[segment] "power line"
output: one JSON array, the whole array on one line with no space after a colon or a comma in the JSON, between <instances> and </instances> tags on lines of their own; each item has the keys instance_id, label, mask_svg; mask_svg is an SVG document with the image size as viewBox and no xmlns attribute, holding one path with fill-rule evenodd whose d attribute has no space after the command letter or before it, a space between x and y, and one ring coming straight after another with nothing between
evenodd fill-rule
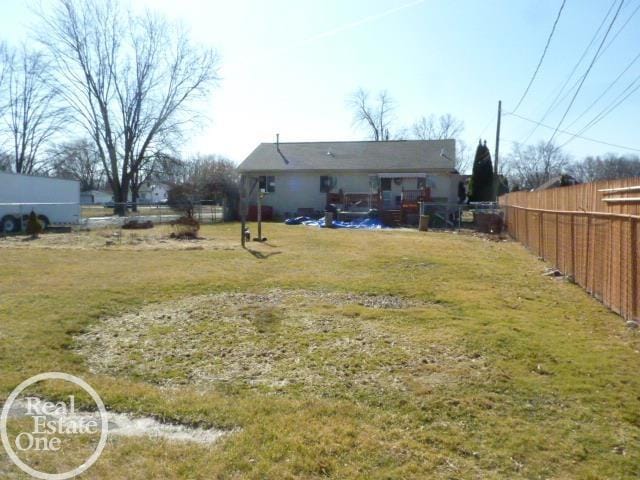
<instances>
[{"instance_id":1,"label":"power line","mask_svg":"<svg viewBox=\"0 0 640 480\"><path fill-rule=\"evenodd\" d=\"M579 133L572 132L565 130L558 130L559 133L570 135L574 138L578 138L595 143L604 145L623 149L631 151L640 152L640 148L636 148L608 142L588 137L583 136ZM555 128L551 126L537 121L512 112L503 114L513 116L525 121L536 124L541 127L543 127L551 130L555 130ZM640 88L639 84L636 89ZM568 143L567 141L562 147Z\"/></svg>"},{"instance_id":2,"label":"power line","mask_svg":"<svg viewBox=\"0 0 640 480\"><path fill-rule=\"evenodd\" d=\"M493 121L494 120L493 118L489 118L486 124L481 131L480 136L481 137L483 136L489 126Z\"/></svg>"},{"instance_id":3,"label":"power line","mask_svg":"<svg viewBox=\"0 0 640 480\"><path fill-rule=\"evenodd\" d=\"M634 57L634 58L619 75L615 78L595 100L575 119L569 124L568 128L574 125L604 97L617 83L624 75L640 58L640 53Z\"/></svg>"},{"instance_id":4,"label":"power line","mask_svg":"<svg viewBox=\"0 0 640 480\"><path fill-rule=\"evenodd\" d=\"M625 0L620 0L620 3L612 20L593 58L571 100L556 128L554 132L547 143L547 144L551 144L557 132L566 118L574 103L591 70L596 62L604 44L620 12Z\"/></svg>"},{"instance_id":5,"label":"power line","mask_svg":"<svg viewBox=\"0 0 640 480\"><path fill-rule=\"evenodd\" d=\"M565 100L572 91L576 88L580 81L579 77L571 88L564 92L567 85L582 62L601 30L618 0L613 0L608 10L599 26L584 51L567 78L554 99L539 121L543 122L553 110ZM597 56L598 60L604 54L637 13L640 9L640 2L638 5L628 17L622 26L618 30ZM536 131L538 127L536 124L521 143L526 143ZM574 120L571 125L575 124Z\"/></svg>"},{"instance_id":6,"label":"power line","mask_svg":"<svg viewBox=\"0 0 640 480\"><path fill-rule=\"evenodd\" d=\"M574 66L573 68L560 88L557 94L539 121L544 122L548 116L566 97L575 87L577 83L563 96L561 100L559 100L568 84L591 48L610 15L617 1L618 0L613 0L610 7L590 41L584 50L581 56ZM534 134L538 127L536 124L533 128L521 143L526 143L533 134Z\"/></svg>"},{"instance_id":7,"label":"power line","mask_svg":"<svg viewBox=\"0 0 640 480\"><path fill-rule=\"evenodd\" d=\"M579 131L578 134L574 134L571 138L561 145L562 148L586 131L601 121L633 94L640 89L640 76L639 76L633 81L606 107Z\"/></svg>"},{"instance_id":8,"label":"power line","mask_svg":"<svg viewBox=\"0 0 640 480\"><path fill-rule=\"evenodd\" d=\"M629 16L622 26L617 31L609 41L596 56L596 61L601 58L617 38L640 9L640 3ZM566 92L558 102L554 102L548 111L548 112L553 110L567 98L571 91L575 89L581 80L582 79L577 79L573 86L568 90ZM603 24L608 17L617 0L613 0L610 8L603 20ZM595 34L599 33L602 26L602 23ZM576 67L580 64L585 55L583 55ZM591 47L591 41L587 50ZM557 95L559 96L561 92Z\"/></svg>"},{"instance_id":9,"label":"power line","mask_svg":"<svg viewBox=\"0 0 640 480\"><path fill-rule=\"evenodd\" d=\"M522 96L514 109L515 112L519 108L530 89L538 73L543 62L551 42L553 36L562 13L566 3L566 0L562 0L561 5L548 38L542 54L537 66Z\"/></svg>"}]
</instances>

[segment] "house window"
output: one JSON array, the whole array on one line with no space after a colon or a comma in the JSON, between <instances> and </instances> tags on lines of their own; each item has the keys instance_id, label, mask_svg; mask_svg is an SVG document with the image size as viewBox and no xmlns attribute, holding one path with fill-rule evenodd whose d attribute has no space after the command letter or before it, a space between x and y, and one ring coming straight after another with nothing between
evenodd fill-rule
<instances>
[{"instance_id":1,"label":"house window","mask_svg":"<svg viewBox=\"0 0 640 480\"><path fill-rule=\"evenodd\" d=\"M321 176L320 179L320 192L323 193L329 193L336 186L337 182L337 181L336 177L330 176Z\"/></svg>"},{"instance_id":2,"label":"house window","mask_svg":"<svg viewBox=\"0 0 640 480\"><path fill-rule=\"evenodd\" d=\"M261 192L266 193L275 193L275 176L259 176L259 188Z\"/></svg>"},{"instance_id":3,"label":"house window","mask_svg":"<svg viewBox=\"0 0 640 480\"><path fill-rule=\"evenodd\" d=\"M384 191L390 191L391 189L391 178L382 178L381 181L381 190Z\"/></svg>"}]
</instances>

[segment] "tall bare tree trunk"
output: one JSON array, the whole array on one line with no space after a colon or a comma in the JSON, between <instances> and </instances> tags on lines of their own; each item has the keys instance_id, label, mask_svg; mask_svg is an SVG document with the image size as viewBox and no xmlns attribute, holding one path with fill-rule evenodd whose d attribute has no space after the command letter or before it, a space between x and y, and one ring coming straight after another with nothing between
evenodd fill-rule
<instances>
[{"instance_id":1,"label":"tall bare tree trunk","mask_svg":"<svg viewBox=\"0 0 640 480\"><path fill-rule=\"evenodd\" d=\"M75 113L75 119L90 134L95 143L114 194L116 215L124 215L130 189L139 187L136 176L154 153L167 149L189 129L189 123L197 120L198 116L193 102L206 96L210 88L216 84L218 59L213 50L200 48L192 44L185 30L153 14L136 15L123 9L116 0L54 0L52 10L40 16L43 26L38 38L49 50L54 72L62 94Z\"/></svg>"}]
</instances>

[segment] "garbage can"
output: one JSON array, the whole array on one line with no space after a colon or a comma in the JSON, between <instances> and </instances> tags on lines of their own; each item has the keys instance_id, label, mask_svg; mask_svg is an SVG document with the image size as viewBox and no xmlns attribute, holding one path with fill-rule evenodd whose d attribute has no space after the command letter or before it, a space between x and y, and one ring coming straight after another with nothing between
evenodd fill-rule
<instances>
[{"instance_id":1,"label":"garbage can","mask_svg":"<svg viewBox=\"0 0 640 480\"><path fill-rule=\"evenodd\" d=\"M420 215L419 222L419 231L428 231L428 229L430 217L429 215Z\"/></svg>"}]
</instances>

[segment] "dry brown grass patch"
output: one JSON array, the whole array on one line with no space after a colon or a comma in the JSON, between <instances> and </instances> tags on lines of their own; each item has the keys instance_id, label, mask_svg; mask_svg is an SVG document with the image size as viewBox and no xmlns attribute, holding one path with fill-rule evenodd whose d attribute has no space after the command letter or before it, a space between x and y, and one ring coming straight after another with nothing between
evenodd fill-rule
<instances>
[{"instance_id":1,"label":"dry brown grass patch","mask_svg":"<svg viewBox=\"0 0 640 480\"><path fill-rule=\"evenodd\" d=\"M448 345L422 344L385 326L389 320L383 311L419 308L436 308L420 302L389 295L369 295L301 290L272 290L264 293L222 293L186 298L178 301L148 306L137 312L105 320L77 339L79 352L84 356L93 371L115 375L128 375L163 385L188 384L211 387L223 384L241 388L265 388L269 390L305 391L325 396L343 395L349 389L380 390L435 386L458 380L458 372L461 368L467 374L479 373L481 363Z\"/></svg>"}]
</instances>

